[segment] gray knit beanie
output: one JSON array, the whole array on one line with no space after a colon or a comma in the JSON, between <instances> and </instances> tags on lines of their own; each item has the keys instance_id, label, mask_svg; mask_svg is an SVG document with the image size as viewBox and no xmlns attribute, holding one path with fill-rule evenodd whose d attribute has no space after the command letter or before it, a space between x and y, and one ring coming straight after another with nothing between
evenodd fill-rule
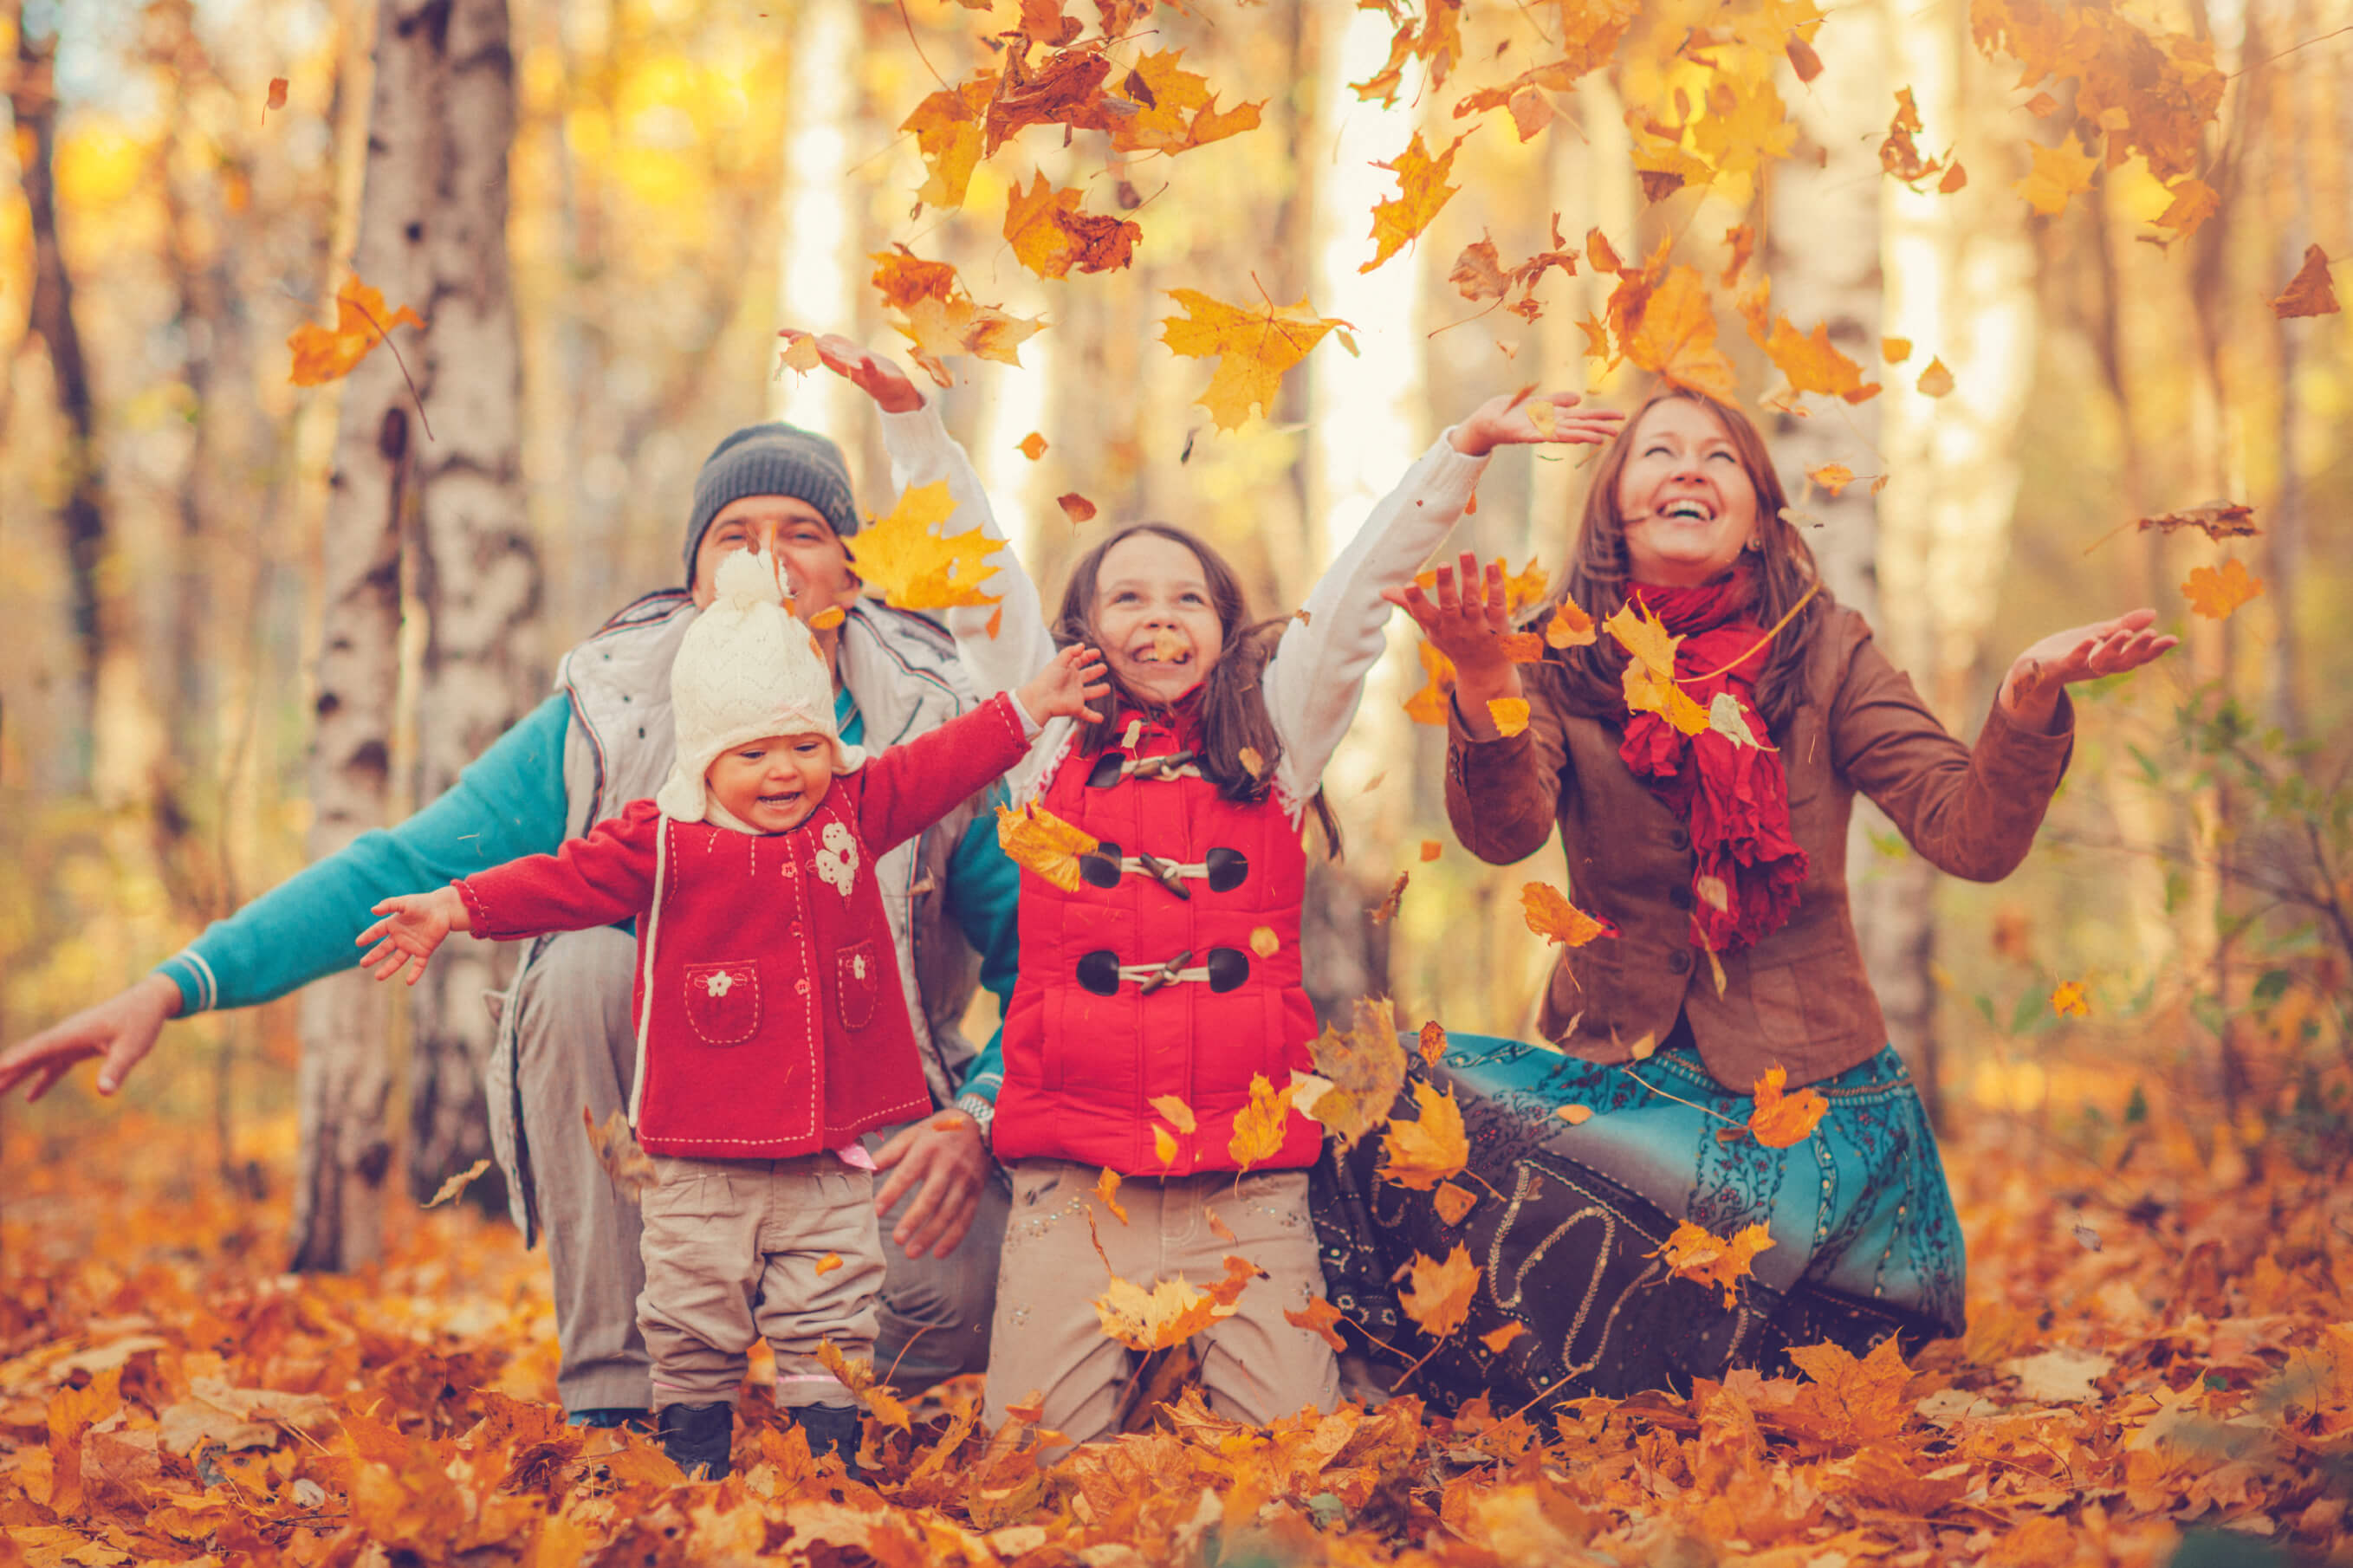
<instances>
[{"instance_id":1,"label":"gray knit beanie","mask_svg":"<svg viewBox=\"0 0 2353 1568\"><path fill-rule=\"evenodd\" d=\"M823 436L784 423L767 423L741 428L722 440L702 464L695 482L683 556L691 584L699 547L714 516L726 506L744 497L775 495L802 500L817 509L840 538L849 539L860 527L847 468L838 445Z\"/></svg>"}]
</instances>

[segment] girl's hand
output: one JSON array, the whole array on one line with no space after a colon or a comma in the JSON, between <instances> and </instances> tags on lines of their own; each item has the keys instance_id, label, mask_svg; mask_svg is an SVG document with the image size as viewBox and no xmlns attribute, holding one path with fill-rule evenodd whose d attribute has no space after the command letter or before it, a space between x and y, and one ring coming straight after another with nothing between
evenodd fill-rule
<instances>
[{"instance_id":1,"label":"girl's hand","mask_svg":"<svg viewBox=\"0 0 2353 1568\"><path fill-rule=\"evenodd\" d=\"M355 938L355 946L376 942L358 962L363 968L372 968L378 982L392 977L414 962L406 982L413 986L424 974L426 963L452 931L468 931L471 925L463 901L454 889L446 887L425 894L396 896L375 905L371 912L383 917Z\"/></svg>"},{"instance_id":2,"label":"girl's hand","mask_svg":"<svg viewBox=\"0 0 2353 1568\"><path fill-rule=\"evenodd\" d=\"M1383 597L1406 611L1433 647L1453 663L1457 672L1456 706L1469 731L1479 739L1493 739L1498 736L1486 705L1490 700L1524 695L1516 666L1505 657L1501 639L1511 628L1505 607L1507 600L1502 563L1493 561L1482 571L1474 554L1465 551L1457 567L1441 565L1436 569L1435 599L1415 583L1383 591Z\"/></svg>"},{"instance_id":3,"label":"girl's hand","mask_svg":"<svg viewBox=\"0 0 2353 1568\"><path fill-rule=\"evenodd\" d=\"M1093 700L1104 696L1109 689L1100 651L1082 644L1063 648L1039 675L1015 693L1024 711L1039 725L1057 716L1098 721L1103 716L1087 704Z\"/></svg>"},{"instance_id":4,"label":"girl's hand","mask_svg":"<svg viewBox=\"0 0 2353 1568\"><path fill-rule=\"evenodd\" d=\"M816 340L821 363L864 391L883 411L894 413L911 412L925 405L923 395L892 359L866 351L849 337L826 333Z\"/></svg>"},{"instance_id":5,"label":"girl's hand","mask_svg":"<svg viewBox=\"0 0 2353 1568\"><path fill-rule=\"evenodd\" d=\"M1471 457L1484 456L1498 445L1539 443L1602 444L1616 437L1626 416L1622 411L1602 408L1577 411L1582 401L1580 395L1565 392L1530 395L1525 392L1491 398L1454 427L1449 438L1456 450Z\"/></svg>"},{"instance_id":6,"label":"girl's hand","mask_svg":"<svg viewBox=\"0 0 2353 1568\"><path fill-rule=\"evenodd\" d=\"M2016 658L2001 689L2000 702L2010 718L2023 728L2047 733L2055 719L2058 698L2066 684L2134 670L2159 658L2179 643L2179 637L2151 631L2157 612L2144 607L2113 619L2053 634L2028 647Z\"/></svg>"}]
</instances>

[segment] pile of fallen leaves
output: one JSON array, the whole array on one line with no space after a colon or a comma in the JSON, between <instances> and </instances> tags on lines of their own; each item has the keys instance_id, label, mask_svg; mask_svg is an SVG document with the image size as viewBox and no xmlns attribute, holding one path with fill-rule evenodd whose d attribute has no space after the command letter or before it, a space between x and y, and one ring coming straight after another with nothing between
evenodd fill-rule
<instances>
[{"instance_id":1,"label":"pile of fallen leaves","mask_svg":"<svg viewBox=\"0 0 2353 1568\"><path fill-rule=\"evenodd\" d=\"M681 1563L764 1558L825 1563L2161 1563L2192 1531L2342 1553L2353 1424L2353 1201L2340 1183L2232 1146L2216 1152L2159 1117L2097 1149L2063 1144L2010 1120L1974 1113L1947 1154L1970 1238L1970 1331L1906 1364L1890 1345L1861 1360L1826 1345L1799 1352L1795 1375L1740 1373L1683 1396L1581 1401L1544 1420L1472 1406L1448 1420L1410 1396L1250 1429L1216 1418L1188 1392L1144 1431L1041 1465L1035 1426L981 1431L969 1379L916 1402L904 1426L868 1421L861 1483L813 1461L755 1375L738 1422L734 1479L691 1485L641 1436L565 1428L555 1405L544 1266L501 1225L464 1210L396 1215L385 1264L348 1278L274 1275L285 1205L185 1186L197 1135L116 1115L67 1143L10 1134L0 1170L0 1565L134 1562Z\"/></svg>"}]
</instances>

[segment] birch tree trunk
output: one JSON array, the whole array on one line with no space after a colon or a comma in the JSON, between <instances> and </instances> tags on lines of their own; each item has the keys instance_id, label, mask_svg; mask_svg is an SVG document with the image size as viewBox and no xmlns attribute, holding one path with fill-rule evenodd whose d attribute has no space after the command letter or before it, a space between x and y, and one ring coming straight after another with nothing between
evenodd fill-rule
<instances>
[{"instance_id":1,"label":"birch tree trunk","mask_svg":"<svg viewBox=\"0 0 2353 1568\"><path fill-rule=\"evenodd\" d=\"M398 668L402 548L413 528L418 597L430 618L420 700L419 795L437 791L512 718L519 697L512 630L537 605L537 558L522 531L518 444L518 349L507 279L505 161L513 117L505 0L382 0L378 18L354 269L395 307L416 305L430 324L404 342L417 398L390 351L371 353L344 384L323 541L325 602L311 783L314 816L307 848L315 860L386 821ZM382 1000L357 969L311 986L301 999L301 1147L294 1221L295 1268L349 1268L380 1250L383 1184L394 1152L385 1124L390 1083ZM437 960L438 994L420 984L411 1099L420 1128L419 1180L438 1182L436 1163L485 1142L465 1126L480 1120L478 1079L467 1040L487 971L454 950ZM444 418L428 437L420 404L440 407Z\"/></svg>"},{"instance_id":2,"label":"birch tree trunk","mask_svg":"<svg viewBox=\"0 0 2353 1568\"><path fill-rule=\"evenodd\" d=\"M419 310L430 324L419 385L438 420L433 439L416 454L419 501L413 584L427 618L417 708L416 803L434 800L530 706L541 678L529 631L539 611L543 573L528 525L522 476L521 347L507 247L508 161L516 115L507 0L456 0L430 64L440 89L429 206L415 215L427 275ZM512 970L501 946L462 937L446 945L411 996L408 1178L414 1195L427 1199L447 1176L490 1154L481 1068L491 1045L491 1021L483 999ZM494 1180L469 1190L475 1202L505 1206ZM410 11L422 22L431 6Z\"/></svg>"}]
</instances>

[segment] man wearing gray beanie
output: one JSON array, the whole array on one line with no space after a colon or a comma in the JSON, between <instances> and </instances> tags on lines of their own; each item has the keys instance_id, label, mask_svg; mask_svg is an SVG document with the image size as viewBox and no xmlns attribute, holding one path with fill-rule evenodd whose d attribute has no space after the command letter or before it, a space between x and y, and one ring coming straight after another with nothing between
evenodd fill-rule
<instances>
[{"instance_id":1,"label":"man wearing gray beanie","mask_svg":"<svg viewBox=\"0 0 2353 1568\"><path fill-rule=\"evenodd\" d=\"M248 904L132 987L0 1055L0 1096L24 1081L37 1094L84 1057L100 1056L100 1089L111 1093L174 1016L268 1001L353 963L352 939L379 900L554 847L656 789L670 767L670 669L686 628L710 600L718 561L733 549L771 549L833 673L839 732L850 743L896 745L976 705L947 636L934 622L861 596L850 545L860 522L841 451L827 437L781 423L742 428L717 444L696 478L684 542L685 586L640 597L560 661L555 693L488 749L442 797L389 831L369 834ZM890 1242L875 1364L907 1393L985 1366L1008 1191L985 1143L1000 1079L995 1039L977 1051L959 1027L977 982L1006 1002L1015 983L1017 870L997 847L993 814L978 796L877 864L934 1112L870 1140ZM653 1404L649 1359L635 1322L642 1276L636 1204L617 1194L579 1124L627 1109L636 1068L632 934L611 927L534 940L504 996L486 1083L493 1142L514 1217L529 1241L547 1237L560 1346L559 1395L575 1423L607 1426L645 1415ZM874 398L899 487L945 479L959 498L978 496L978 479L925 399L895 366L839 338L823 339L823 360Z\"/></svg>"}]
</instances>

